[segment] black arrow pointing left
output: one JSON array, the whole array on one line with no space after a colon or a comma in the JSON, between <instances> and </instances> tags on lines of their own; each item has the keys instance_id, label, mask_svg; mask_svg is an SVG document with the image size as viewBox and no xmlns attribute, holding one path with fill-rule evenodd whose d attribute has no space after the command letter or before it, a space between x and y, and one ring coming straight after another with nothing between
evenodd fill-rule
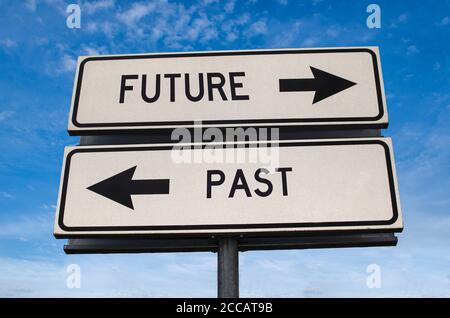
<instances>
[{"instance_id":1,"label":"black arrow pointing left","mask_svg":"<svg viewBox=\"0 0 450 318\"><path fill-rule=\"evenodd\" d=\"M130 195L146 195L165 194L169 194L169 179L132 180L132 179L137 166L133 167L95 184L87 188L88 189L107 198L134 210L133 203Z\"/></svg>"}]
</instances>

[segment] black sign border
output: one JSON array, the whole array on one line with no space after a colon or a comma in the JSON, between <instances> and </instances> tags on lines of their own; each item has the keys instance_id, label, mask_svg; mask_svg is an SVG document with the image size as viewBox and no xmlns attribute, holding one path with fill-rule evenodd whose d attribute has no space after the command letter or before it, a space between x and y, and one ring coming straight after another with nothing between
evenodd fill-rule
<instances>
[{"instance_id":1,"label":"black sign border","mask_svg":"<svg viewBox=\"0 0 450 318\"><path fill-rule=\"evenodd\" d=\"M264 229L289 228L340 227L390 225L394 224L398 218L398 206L394 179L394 175L389 146L384 141L376 139L369 139L365 140L354 140L320 141L306 142L308 141L296 142L280 143L279 147L318 146L349 145L361 145L374 144L382 146L385 152L393 216L388 220L366 221L319 222L307 223L277 223L255 224L231 224L209 225L199 225L195 226L191 225L161 226L116 226L72 227L64 225L64 212L70 168L71 157L77 153L88 152L106 152L129 151L165 151L173 149L173 146L120 147L77 148L68 153L65 162L64 172L62 183L61 199L59 205L58 224L61 229L66 232L86 232L93 231L97 232L108 231L131 231L135 232L139 231L196 230L208 230L227 229L231 230L240 229L253 229L257 228ZM144 235L147 233L132 234L134 233L113 234L115 235ZM258 147L260 144L245 144L245 147ZM87 236L85 234L68 235L72 237L79 236L77 237ZM58 234L57 237L66 237L66 234ZM355 231L369 231L362 229L355 229ZM199 233L205 235L210 235L213 233ZM374 230L374 233L378 231L383 232L383 230ZM94 233L87 235L91 235L98 236ZM261 234L260 231L254 234Z\"/></svg>"},{"instance_id":2,"label":"black sign border","mask_svg":"<svg viewBox=\"0 0 450 318\"><path fill-rule=\"evenodd\" d=\"M168 128L175 126L193 126L195 121L173 121L151 122L132 122L110 123L80 123L77 119L78 109L84 69L85 64L90 61L120 60L137 59L170 58L185 58L219 56L252 55L302 54L333 53L369 53L372 58L377 95L379 114L372 117L348 117L332 118L266 119L215 120L206 120L201 123L206 126L223 125L235 126L241 124L265 124L269 125L284 124L290 124L293 126L303 123L318 123L318 125L330 122L338 126L361 126L377 128L386 128L389 124L375 123L369 123L357 124L353 123L345 124L345 122L353 122L364 121L371 122L376 121L384 116L383 97L381 86L378 61L376 53L368 48L335 48L333 49L318 49L278 50L234 51L186 53L169 53L142 55L132 55L88 57L81 62L79 68L71 121L74 126L78 128L94 128L91 130L68 130L70 135L85 134L86 132L95 133L95 128L110 128L101 131L112 132L116 130L125 131L120 127L129 127L131 131L149 130L156 126ZM328 127L333 127L333 124L329 124Z\"/></svg>"}]
</instances>

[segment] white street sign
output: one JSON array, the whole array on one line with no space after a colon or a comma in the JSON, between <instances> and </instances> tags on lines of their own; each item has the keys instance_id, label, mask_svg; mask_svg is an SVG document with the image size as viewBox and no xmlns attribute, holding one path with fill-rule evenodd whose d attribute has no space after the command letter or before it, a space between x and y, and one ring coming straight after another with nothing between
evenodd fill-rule
<instances>
[{"instance_id":1,"label":"white street sign","mask_svg":"<svg viewBox=\"0 0 450 318\"><path fill-rule=\"evenodd\" d=\"M339 125L373 127L387 127L388 121L378 47L357 47L352 48L295 49L277 50L231 51L79 57L68 127L69 132L74 135L127 130L142 130L159 128L196 127L201 120L203 127L270 126L325 126L330 127Z\"/></svg>"},{"instance_id":2,"label":"white street sign","mask_svg":"<svg viewBox=\"0 0 450 318\"><path fill-rule=\"evenodd\" d=\"M207 235L223 233L238 233L247 234L331 231L347 232L352 231L401 231L403 226L390 138L367 138L361 139L301 140L281 141L278 148L275 143L240 143L246 147L220 147L215 151L204 148L173 150L173 145L83 146L66 148L54 232L56 237L85 237L101 235ZM271 159L263 161L262 153Z\"/></svg>"}]
</instances>

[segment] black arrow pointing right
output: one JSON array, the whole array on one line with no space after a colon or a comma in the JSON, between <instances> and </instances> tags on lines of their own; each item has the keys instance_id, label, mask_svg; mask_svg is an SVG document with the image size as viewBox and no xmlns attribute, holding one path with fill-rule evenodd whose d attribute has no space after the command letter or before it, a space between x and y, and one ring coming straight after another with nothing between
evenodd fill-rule
<instances>
[{"instance_id":1,"label":"black arrow pointing right","mask_svg":"<svg viewBox=\"0 0 450 318\"><path fill-rule=\"evenodd\" d=\"M315 91L313 104L342 91L357 84L355 83L340 77L310 66L310 68L313 74L314 78L300 79L279 79L279 88L280 92L292 92Z\"/></svg>"},{"instance_id":2,"label":"black arrow pointing right","mask_svg":"<svg viewBox=\"0 0 450 318\"><path fill-rule=\"evenodd\" d=\"M133 203L130 195L144 195L165 194L169 194L169 187L170 179L133 180L132 178L137 166L133 167L95 184L87 188L88 189L107 198L134 210Z\"/></svg>"}]
</instances>

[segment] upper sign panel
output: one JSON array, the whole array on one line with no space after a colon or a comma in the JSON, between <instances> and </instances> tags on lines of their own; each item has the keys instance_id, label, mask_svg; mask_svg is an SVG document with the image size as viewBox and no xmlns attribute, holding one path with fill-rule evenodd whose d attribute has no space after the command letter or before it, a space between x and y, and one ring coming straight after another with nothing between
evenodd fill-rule
<instances>
[{"instance_id":1,"label":"upper sign panel","mask_svg":"<svg viewBox=\"0 0 450 318\"><path fill-rule=\"evenodd\" d=\"M258 51L239 51L130 55L83 57L79 58L68 129L71 134L103 133L121 130L143 130L159 128L194 127L201 125L205 127L266 126L334 126L338 125L376 127L386 127L388 122L378 48L374 47L360 48L301 49Z\"/></svg>"}]
</instances>

